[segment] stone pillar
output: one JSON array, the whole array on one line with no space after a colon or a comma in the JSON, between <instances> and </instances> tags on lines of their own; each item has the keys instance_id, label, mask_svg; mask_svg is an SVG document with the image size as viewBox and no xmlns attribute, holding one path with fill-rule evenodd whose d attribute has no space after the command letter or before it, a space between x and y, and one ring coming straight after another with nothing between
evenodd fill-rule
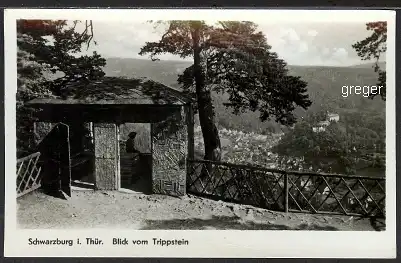
<instances>
[{"instance_id":1,"label":"stone pillar","mask_svg":"<svg viewBox=\"0 0 401 263\"><path fill-rule=\"evenodd\" d=\"M108 123L94 123L94 137L95 159L95 189L100 190L118 190L120 184L119 163L119 156L118 151L119 147L117 147L118 142L116 125Z\"/></svg>"},{"instance_id":2,"label":"stone pillar","mask_svg":"<svg viewBox=\"0 0 401 263\"><path fill-rule=\"evenodd\" d=\"M186 116L184 109L183 107L173 110L171 114L165 121L151 124L152 148L152 192L155 194L163 194L175 196L181 196L186 194L186 156L188 152L188 140Z\"/></svg>"},{"instance_id":3,"label":"stone pillar","mask_svg":"<svg viewBox=\"0 0 401 263\"><path fill-rule=\"evenodd\" d=\"M193 106L191 105L186 105L185 108L186 119L188 132L188 154L187 159L189 159L193 160L194 158L194 119ZM189 166L188 169L190 169Z\"/></svg>"}]
</instances>

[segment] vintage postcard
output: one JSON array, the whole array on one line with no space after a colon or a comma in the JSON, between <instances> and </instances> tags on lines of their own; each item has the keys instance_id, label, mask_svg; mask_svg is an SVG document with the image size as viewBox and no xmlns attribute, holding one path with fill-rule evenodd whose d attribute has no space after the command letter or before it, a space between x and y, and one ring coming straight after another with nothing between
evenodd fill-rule
<instances>
[{"instance_id":1,"label":"vintage postcard","mask_svg":"<svg viewBox=\"0 0 401 263\"><path fill-rule=\"evenodd\" d=\"M6 131L5 256L10 257L267 257L327 258L334 257L392 258L396 256L395 231L395 12L366 10L150 10L10 9L5 11L5 109Z\"/></svg>"}]
</instances>

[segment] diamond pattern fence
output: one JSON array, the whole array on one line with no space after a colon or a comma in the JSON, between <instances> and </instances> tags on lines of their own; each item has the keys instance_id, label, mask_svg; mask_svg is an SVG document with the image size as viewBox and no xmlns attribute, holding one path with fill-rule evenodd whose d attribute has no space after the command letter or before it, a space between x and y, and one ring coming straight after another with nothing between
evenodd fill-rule
<instances>
[{"instance_id":1,"label":"diamond pattern fence","mask_svg":"<svg viewBox=\"0 0 401 263\"><path fill-rule=\"evenodd\" d=\"M385 177L370 177L346 175L296 172L264 168L252 166L202 160L188 160L189 170L187 181L187 191L193 194L215 199L251 205L277 211L348 215L385 218Z\"/></svg>"},{"instance_id":2,"label":"diamond pattern fence","mask_svg":"<svg viewBox=\"0 0 401 263\"><path fill-rule=\"evenodd\" d=\"M40 179L41 169L38 164L40 156L40 152L37 152L22 158L17 159L17 177L16 184L17 198L37 189L41 186Z\"/></svg>"}]
</instances>

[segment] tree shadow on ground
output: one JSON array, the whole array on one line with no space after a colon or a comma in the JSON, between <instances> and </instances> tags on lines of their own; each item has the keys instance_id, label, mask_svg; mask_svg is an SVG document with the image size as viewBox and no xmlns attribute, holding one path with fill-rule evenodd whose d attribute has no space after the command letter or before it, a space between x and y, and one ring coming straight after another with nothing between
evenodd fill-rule
<instances>
[{"instance_id":1,"label":"tree shadow on ground","mask_svg":"<svg viewBox=\"0 0 401 263\"><path fill-rule=\"evenodd\" d=\"M141 229L144 230L154 230L158 229L167 230L203 230L207 229L226 230L312 230L335 231L340 230L331 226L321 226L313 224L310 225L306 224L301 224L295 227L291 227L287 225L271 223L272 222L261 223L257 223L250 221L245 222L241 221L239 217L221 216L212 216L212 218L208 219L193 218L187 219L154 220L145 220L146 226Z\"/></svg>"}]
</instances>

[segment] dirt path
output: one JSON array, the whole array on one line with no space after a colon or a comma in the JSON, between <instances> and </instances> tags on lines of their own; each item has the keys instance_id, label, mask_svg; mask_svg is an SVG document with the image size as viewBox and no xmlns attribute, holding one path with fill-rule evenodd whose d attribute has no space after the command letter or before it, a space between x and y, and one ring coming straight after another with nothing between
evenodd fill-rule
<instances>
[{"instance_id":1,"label":"dirt path","mask_svg":"<svg viewBox=\"0 0 401 263\"><path fill-rule=\"evenodd\" d=\"M342 216L327 216L276 212L256 208L200 198L191 195L180 198L156 195L146 195L137 193L93 191L87 190L74 190L68 201L51 197L36 191L18 199L18 223L21 228L107 228L156 229L230 229L253 230L360 230L371 231L376 230L368 220Z\"/></svg>"}]
</instances>

